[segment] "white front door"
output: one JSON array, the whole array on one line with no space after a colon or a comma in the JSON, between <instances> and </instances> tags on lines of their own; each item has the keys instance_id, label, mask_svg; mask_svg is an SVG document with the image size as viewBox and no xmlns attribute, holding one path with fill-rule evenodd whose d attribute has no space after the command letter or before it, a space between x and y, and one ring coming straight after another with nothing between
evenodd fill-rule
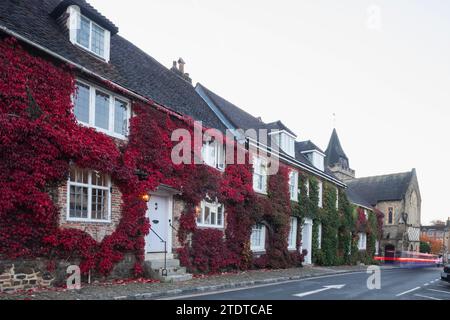
<instances>
[{"instance_id":1,"label":"white front door","mask_svg":"<svg viewBox=\"0 0 450 320\"><path fill-rule=\"evenodd\" d=\"M169 209L170 198L156 195L152 195L148 204L147 217L150 219L151 229L145 239L146 245L146 252L148 253L165 252L165 243L158 237L161 237L165 241L167 241L167 251L171 250L170 249L171 242L168 238L171 234L169 231L169 219L171 219L169 213Z\"/></svg>"},{"instance_id":2,"label":"white front door","mask_svg":"<svg viewBox=\"0 0 450 320\"><path fill-rule=\"evenodd\" d=\"M306 218L302 227L302 243L301 250L305 249L307 250L307 254L305 257L304 263L307 264L311 264L312 262L312 229L313 223L311 219Z\"/></svg>"}]
</instances>

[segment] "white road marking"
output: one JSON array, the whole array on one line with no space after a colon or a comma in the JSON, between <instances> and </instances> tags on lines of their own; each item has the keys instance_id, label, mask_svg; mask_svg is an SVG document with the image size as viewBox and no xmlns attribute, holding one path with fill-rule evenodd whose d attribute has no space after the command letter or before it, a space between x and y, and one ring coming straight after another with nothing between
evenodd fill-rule
<instances>
[{"instance_id":1,"label":"white road marking","mask_svg":"<svg viewBox=\"0 0 450 320\"><path fill-rule=\"evenodd\" d=\"M310 295L321 292L332 289L341 289L346 285L344 284L340 285L334 285L324 286L323 288L315 290L302 293L294 294L292 295L298 297L302 297Z\"/></svg>"},{"instance_id":2,"label":"white road marking","mask_svg":"<svg viewBox=\"0 0 450 320\"><path fill-rule=\"evenodd\" d=\"M434 300L443 300L438 298L422 295L418 294L417 294L414 295L416 296L429 299Z\"/></svg>"},{"instance_id":3,"label":"white road marking","mask_svg":"<svg viewBox=\"0 0 450 320\"><path fill-rule=\"evenodd\" d=\"M425 285L424 283L424 286L428 286L429 284L430 283L426 283Z\"/></svg>"},{"instance_id":4,"label":"white road marking","mask_svg":"<svg viewBox=\"0 0 450 320\"><path fill-rule=\"evenodd\" d=\"M397 297L400 296L410 293L417 290L421 288L422 287L416 287L416 288L400 293L396 295Z\"/></svg>"},{"instance_id":5,"label":"white road marking","mask_svg":"<svg viewBox=\"0 0 450 320\"><path fill-rule=\"evenodd\" d=\"M156 300L170 300L183 299L193 297L213 295L226 293L239 291L243 291L266 287L274 286L292 283L299 282L306 282L312 280L328 278L333 277L339 277L357 274L366 274L366 271L357 271L353 272L349 272L337 274L333 274L318 276L307 277L299 279L282 281L266 284L246 286L239 288L223 289L201 293L190 294L178 296L159 298ZM400 269L388 269L382 271L395 271Z\"/></svg>"},{"instance_id":6,"label":"white road marking","mask_svg":"<svg viewBox=\"0 0 450 320\"><path fill-rule=\"evenodd\" d=\"M433 291L442 293L449 294L450 296L450 292L441 290L433 289L428 289L426 290Z\"/></svg>"}]
</instances>

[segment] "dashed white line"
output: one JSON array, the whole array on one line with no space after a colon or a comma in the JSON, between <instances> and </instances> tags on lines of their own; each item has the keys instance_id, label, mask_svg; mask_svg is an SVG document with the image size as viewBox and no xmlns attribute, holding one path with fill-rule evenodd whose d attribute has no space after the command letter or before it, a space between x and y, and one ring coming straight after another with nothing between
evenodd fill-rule
<instances>
[{"instance_id":1,"label":"dashed white line","mask_svg":"<svg viewBox=\"0 0 450 320\"><path fill-rule=\"evenodd\" d=\"M424 286L428 286L429 284L430 283L426 283L425 285L424 283Z\"/></svg>"},{"instance_id":2,"label":"dashed white line","mask_svg":"<svg viewBox=\"0 0 450 320\"><path fill-rule=\"evenodd\" d=\"M426 290L433 291L447 294L450 294L450 292L441 290L433 289L428 289Z\"/></svg>"},{"instance_id":3,"label":"dashed white line","mask_svg":"<svg viewBox=\"0 0 450 320\"><path fill-rule=\"evenodd\" d=\"M425 298L433 300L443 300L438 298L422 295L418 294L417 294L413 295L415 296Z\"/></svg>"},{"instance_id":4,"label":"dashed white line","mask_svg":"<svg viewBox=\"0 0 450 320\"><path fill-rule=\"evenodd\" d=\"M416 287L416 288L400 293L396 295L397 297L400 296L410 293L417 290L421 288L422 287Z\"/></svg>"}]
</instances>

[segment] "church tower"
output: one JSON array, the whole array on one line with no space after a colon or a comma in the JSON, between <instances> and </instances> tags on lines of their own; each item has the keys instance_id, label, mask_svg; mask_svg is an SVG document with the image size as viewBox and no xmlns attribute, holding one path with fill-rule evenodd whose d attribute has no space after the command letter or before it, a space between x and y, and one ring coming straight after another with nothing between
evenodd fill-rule
<instances>
[{"instance_id":1,"label":"church tower","mask_svg":"<svg viewBox=\"0 0 450 320\"><path fill-rule=\"evenodd\" d=\"M333 173L337 178L344 182L355 178L355 171L350 168L348 158L343 150L338 137L336 129L333 129L333 131L327 148L325 152L326 156L325 160L325 164Z\"/></svg>"}]
</instances>

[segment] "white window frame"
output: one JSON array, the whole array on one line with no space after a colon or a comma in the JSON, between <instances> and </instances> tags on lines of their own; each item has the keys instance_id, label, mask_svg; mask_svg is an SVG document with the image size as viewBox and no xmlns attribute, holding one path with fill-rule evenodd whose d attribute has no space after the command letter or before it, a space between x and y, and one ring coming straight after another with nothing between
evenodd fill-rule
<instances>
[{"instance_id":1,"label":"white window frame","mask_svg":"<svg viewBox=\"0 0 450 320\"><path fill-rule=\"evenodd\" d=\"M293 217L293 215L290 219L290 228L288 238L288 249L291 250L295 250L297 247L297 235L298 221L297 217Z\"/></svg>"},{"instance_id":2,"label":"white window frame","mask_svg":"<svg viewBox=\"0 0 450 320\"><path fill-rule=\"evenodd\" d=\"M267 163L266 159L262 158L263 157L254 156L253 159L253 166L254 170L253 175L253 185L254 191L255 191L262 194L267 194ZM262 181L262 188L258 188L257 185L258 185L256 179L258 178L261 177ZM260 169L264 168L264 170Z\"/></svg>"},{"instance_id":3,"label":"white window frame","mask_svg":"<svg viewBox=\"0 0 450 320\"><path fill-rule=\"evenodd\" d=\"M263 224L257 224L252 227L252 230L250 238L250 247L251 251L261 252L265 252L265 244L266 226ZM253 233L255 232L261 232L260 239L260 244L256 245L253 242L252 244Z\"/></svg>"},{"instance_id":4,"label":"white window frame","mask_svg":"<svg viewBox=\"0 0 450 320\"><path fill-rule=\"evenodd\" d=\"M269 135L273 136L273 141L277 144L280 149L287 153L290 157L295 157L295 141L296 137L289 133L284 130L280 131L277 131L269 133Z\"/></svg>"},{"instance_id":5,"label":"white window frame","mask_svg":"<svg viewBox=\"0 0 450 320\"><path fill-rule=\"evenodd\" d=\"M309 199L310 193L310 183L308 178L307 178L305 183L306 193L306 194Z\"/></svg>"},{"instance_id":6,"label":"white window frame","mask_svg":"<svg viewBox=\"0 0 450 320\"><path fill-rule=\"evenodd\" d=\"M336 210L340 209L339 208L339 190L340 189L336 188Z\"/></svg>"},{"instance_id":7,"label":"white window frame","mask_svg":"<svg viewBox=\"0 0 450 320\"><path fill-rule=\"evenodd\" d=\"M70 181L70 176L67 183L67 200L66 221L73 222L80 222L103 223L111 223L111 213L112 209L111 196L112 187L111 178L109 175L105 175L107 180L107 186L100 186L92 184L92 176L97 171L85 169L88 171L88 183L82 183ZM70 186L75 186L88 188L88 218L78 218L70 216ZM108 197L107 219L92 219L92 189L99 189L107 191Z\"/></svg>"},{"instance_id":8,"label":"white window frame","mask_svg":"<svg viewBox=\"0 0 450 320\"><path fill-rule=\"evenodd\" d=\"M70 33L71 35L71 42L77 46L83 49L105 61L109 63L110 57L110 39L111 35L110 31L101 26L82 14L77 10L70 12L75 15L75 31ZM103 56L97 53L92 50L92 41L93 25L94 25L103 31L104 40L103 47L103 51L104 55ZM87 47L82 44L78 42L78 31L81 27L81 21L82 17L89 21L89 47Z\"/></svg>"},{"instance_id":9,"label":"white window frame","mask_svg":"<svg viewBox=\"0 0 450 320\"><path fill-rule=\"evenodd\" d=\"M365 233L359 233L358 236L359 237L358 242L358 249L361 250L366 250L367 246L367 234Z\"/></svg>"},{"instance_id":10,"label":"white window frame","mask_svg":"<svg viewBox=\"0 0 450 320\"><path fill-rule=\"evenodd\" d=\"M318 249L321 249L322 247L322 224L321 222L318 226Z\"/></svg>"},{"instance_id":11,"label":"white window frame","mask_svg":"<svg viewBox=\"0 0 450 320\"><path fill-rule=\"evenodd\" d=\"M224 171L225 169L225 146L222 144L216 141L204 141L202 147L202 154L203 162L209 166L210 166L220 171ZM214 148L214 159L211 159L210 152L210 148Z\"/></svg>"},{"instance_id":12,"label":"white window frame","mask_svg":"<svg viewBox=\"0 0 450 320\"><path fill-rule=\"evenodd\" d=\"M298 202L298 172L293 170L289 172L289 182L290 200L293 201ZM293 188L293 192L292 190Z\"/></svg>"},{"instance_id":13,"label":"white window frame","mask_svg":"<svg viewBox=\"0 0 450 320\"><path fill-rule=\"evenodd\" d=\"M104 133L108 135L122 140L126 140L129 132L131 115L131 105L130 100L123 97L114 94L110 91L94 85L82 80L77 79L76 84L80 84L84 86L89 87L89 123L84 122L77 119L78 123L95 129L100 132ZM96 91L109 96L109 120L108 118L109 127L110 128L106 129L95 126L95 118L96 96ZM126 108L127 126L126 130L127 134L125 135L117 133L114 131L115 104L116 100L126 103L127 107ZM75 109L76 97L77 92L72 98L73 105Z\"/></svg>"},{"instance_id":14,"label":"white window frame","mask_svg":"<svg viewBox=\"0 0 450 320\"><path fill-rule=\"evenodd\" d=\"M375 245L375 255L378 255L379 253L379 248L380 244L379 240L376 240Z\"/></svg>"},{"instance_id":15,"label":"white window frame","mask_svg":"<svg viewBox=\"0 0 450 320\"><path fill-rule=\"evenodd\" d=\"M318 206L319 208L323 208L323 182L320 180L318 180Z\"/></svg>"},{"instance_id":16,"label":"white window frame","mask_svg":"<svg viewBox=\"0 0 450 320\"><path fill-rule=\"evenodd\" d=\"M213 202L207 200L203 200L201 203L201 211L199 217L201 221L196 220L197 224L198 227L213 228L222 229L224 228L225 214L225 208L223 204L219 203L217 199ZM216 217L215 219L216 223L212 224L211 222L207 223L205 221L205 209L209 207L210 215L215 212ZM217 219L218 212L220 207L222 207L222 219L221 224L217 224Z\"/></svg>"}]
</instances>

